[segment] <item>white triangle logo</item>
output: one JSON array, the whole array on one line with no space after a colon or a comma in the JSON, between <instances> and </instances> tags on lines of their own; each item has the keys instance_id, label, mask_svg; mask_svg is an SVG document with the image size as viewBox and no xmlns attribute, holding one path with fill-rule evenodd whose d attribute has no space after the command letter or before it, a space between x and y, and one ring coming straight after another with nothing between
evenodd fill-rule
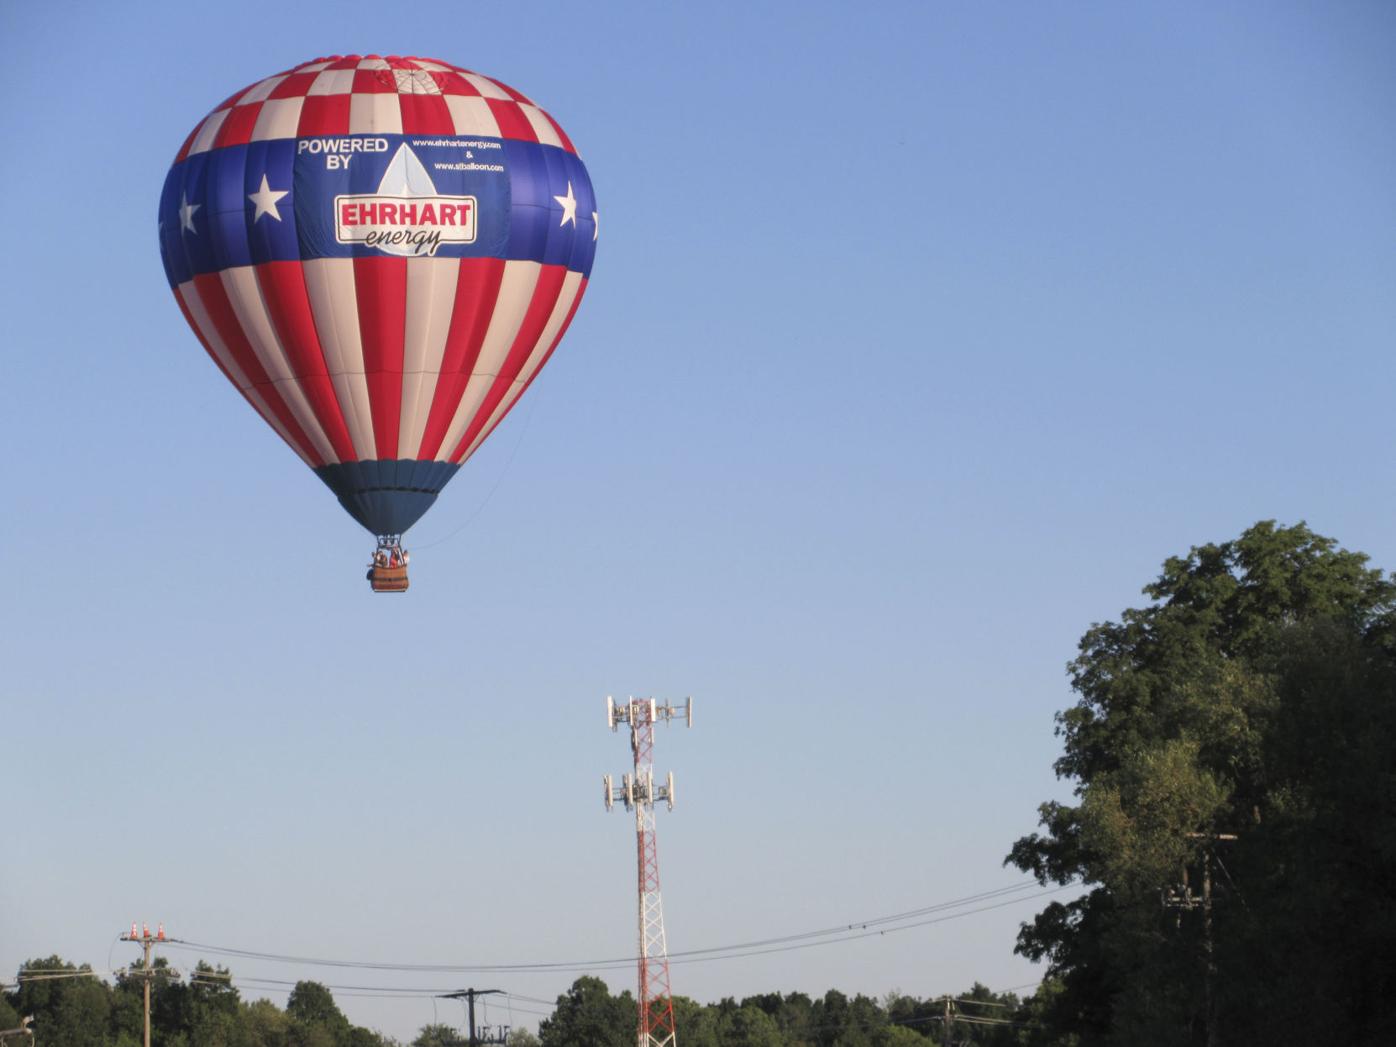
<instances>
[{"instance_id":1,"label":"white triangle logo","mask_svg":"<svg viewBox=\"0 0 1396 1047\"><path fill-rule=\"evenodd\" d=\"M434 197L438 194L429 174L415 153L404 143L400 147L390 162L378 186L378 194L401 197Z\"/></svg>"}]
</instances>

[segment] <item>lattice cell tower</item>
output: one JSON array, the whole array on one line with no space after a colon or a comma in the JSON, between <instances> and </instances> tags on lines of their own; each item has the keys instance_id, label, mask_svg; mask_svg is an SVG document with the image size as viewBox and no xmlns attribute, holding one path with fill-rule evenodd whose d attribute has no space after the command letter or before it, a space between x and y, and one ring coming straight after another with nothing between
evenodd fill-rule
<instances>
[{"instance_id":1,"label":"lattice cell tower","mask_svg":"<svg viewBox=\"0 0 1396 1047\"><path fill-rule=\"evenodd\" d=\"M654 699L630 699L622 706L607 696L608 724L614 732L620 723L629 723L633 758L633 772L622 776L622 784L616 788L611 775L604 776L606 810L618 800L635 813L638 878L638 1047L674 1047L676 1041L666 941L661 900L654 803L663 800L671 811L674 805L673 774L669 773L663 784L655 785L653 765L653 728L657 721L669 722L679 716L691 727L691 697L681 707L658 705Z\"/></svg>"}]
</instances>

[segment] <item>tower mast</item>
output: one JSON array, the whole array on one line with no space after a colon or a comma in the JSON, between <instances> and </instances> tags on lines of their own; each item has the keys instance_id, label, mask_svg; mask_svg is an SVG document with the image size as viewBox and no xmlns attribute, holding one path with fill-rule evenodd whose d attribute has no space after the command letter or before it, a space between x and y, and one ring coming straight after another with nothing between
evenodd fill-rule
<instances>
[{"instance_id":1,"label":"tower mast","mask_svg":"<svg viewBox=\"0 0 1396 1047\"><path fill-rule=\"evenodd\" d=\"M635 813L638 884L638 1014L637 1047L675 1047L676 1041L668 959L662 908L654 803L663 800L671 811L674 805L673 774L669 773L663 784L655 785L653 763L653 728L657 721L669 722L678 715L691 728L691 699L686 699L683 706L660 705L653 699L630 699L624 706L607 697L608 723L614 732L621 722L630 726L633 772L622 776L622 785L616 788L610 775L604 776L605 802L608 811L617 799Z\"/></svg>"}]
</instances>

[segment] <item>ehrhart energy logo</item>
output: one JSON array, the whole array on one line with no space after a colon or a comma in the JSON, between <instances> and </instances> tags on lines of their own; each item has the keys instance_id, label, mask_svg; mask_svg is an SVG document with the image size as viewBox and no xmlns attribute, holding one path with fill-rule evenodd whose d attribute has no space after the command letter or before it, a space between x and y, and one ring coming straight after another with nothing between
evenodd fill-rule
<instances>
[{"instance_id":1,"label":"ehrhart energy logo","mask_svg":"<svg viewBox=\"0 0 1396 1047\"><path fill-rule=\"evenodd\" d=\"M472 196L444 196L439 194L428 172L405 142L399 148L387 168L374 195L339 195L334 198L336 239L341 244L361 243L394 255L408 257L434 255L442 243L472 243L476 240L477 200Z\"/></svg>"}]
</instances>

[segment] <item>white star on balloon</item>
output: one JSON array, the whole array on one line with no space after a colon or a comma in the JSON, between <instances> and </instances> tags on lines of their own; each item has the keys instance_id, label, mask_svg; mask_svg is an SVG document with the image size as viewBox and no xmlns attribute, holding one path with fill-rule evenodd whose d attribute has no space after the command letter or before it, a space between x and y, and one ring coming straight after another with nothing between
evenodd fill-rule
<instances>
[{"instance_id":1,"label":"white star on balloon","mask_svg":"<svg viewBox=\"0 0 1396 1047\"><path fill-rule=\"evenodd\" d=\"M181 205L179 211L182 230L186 230L197 235L192 220L195 211L201 208L201 204L188 204L186 193L181 195Z\"/></svg>"},{"instance_id":2,"label":"white star on balloon","mask_svg":"<svg viewBox=\"0 0 1396 1047\"><path fill-rule=\"evenodd\" d=\"M563 215L559 225L565 225L570 221L576 228L576 211L577 203L570 180L567 184L567 192L565 196L556 196L552 197L563 207Z\"/></svg>"},{"instance_id":3,"label":"white star on balloon","mask_svg":"<svg viewBox=\"0 0 1396 1047\"><path fill-rule=\"evenodd\" d=\"M282 220L276 203L289 194L289 190L283 191L274 191L270 189L267 176L263 174L260 187L256 193L248 194L248 199L254 203L255 210L254 217L254 223L264 215L269 215L278 221Z\"/></svg>"},{"instance_id":4,"label":"white star on balloon","mask_svg":"<svg viewBox=\"0 0 1396 1047\"><path fill-rule=\"evenodd\" d=\"M594 211L592 212L593 226L593 241L596 241L599 233L599 217L598 212Z\"/></svg>"}]
</instances>

